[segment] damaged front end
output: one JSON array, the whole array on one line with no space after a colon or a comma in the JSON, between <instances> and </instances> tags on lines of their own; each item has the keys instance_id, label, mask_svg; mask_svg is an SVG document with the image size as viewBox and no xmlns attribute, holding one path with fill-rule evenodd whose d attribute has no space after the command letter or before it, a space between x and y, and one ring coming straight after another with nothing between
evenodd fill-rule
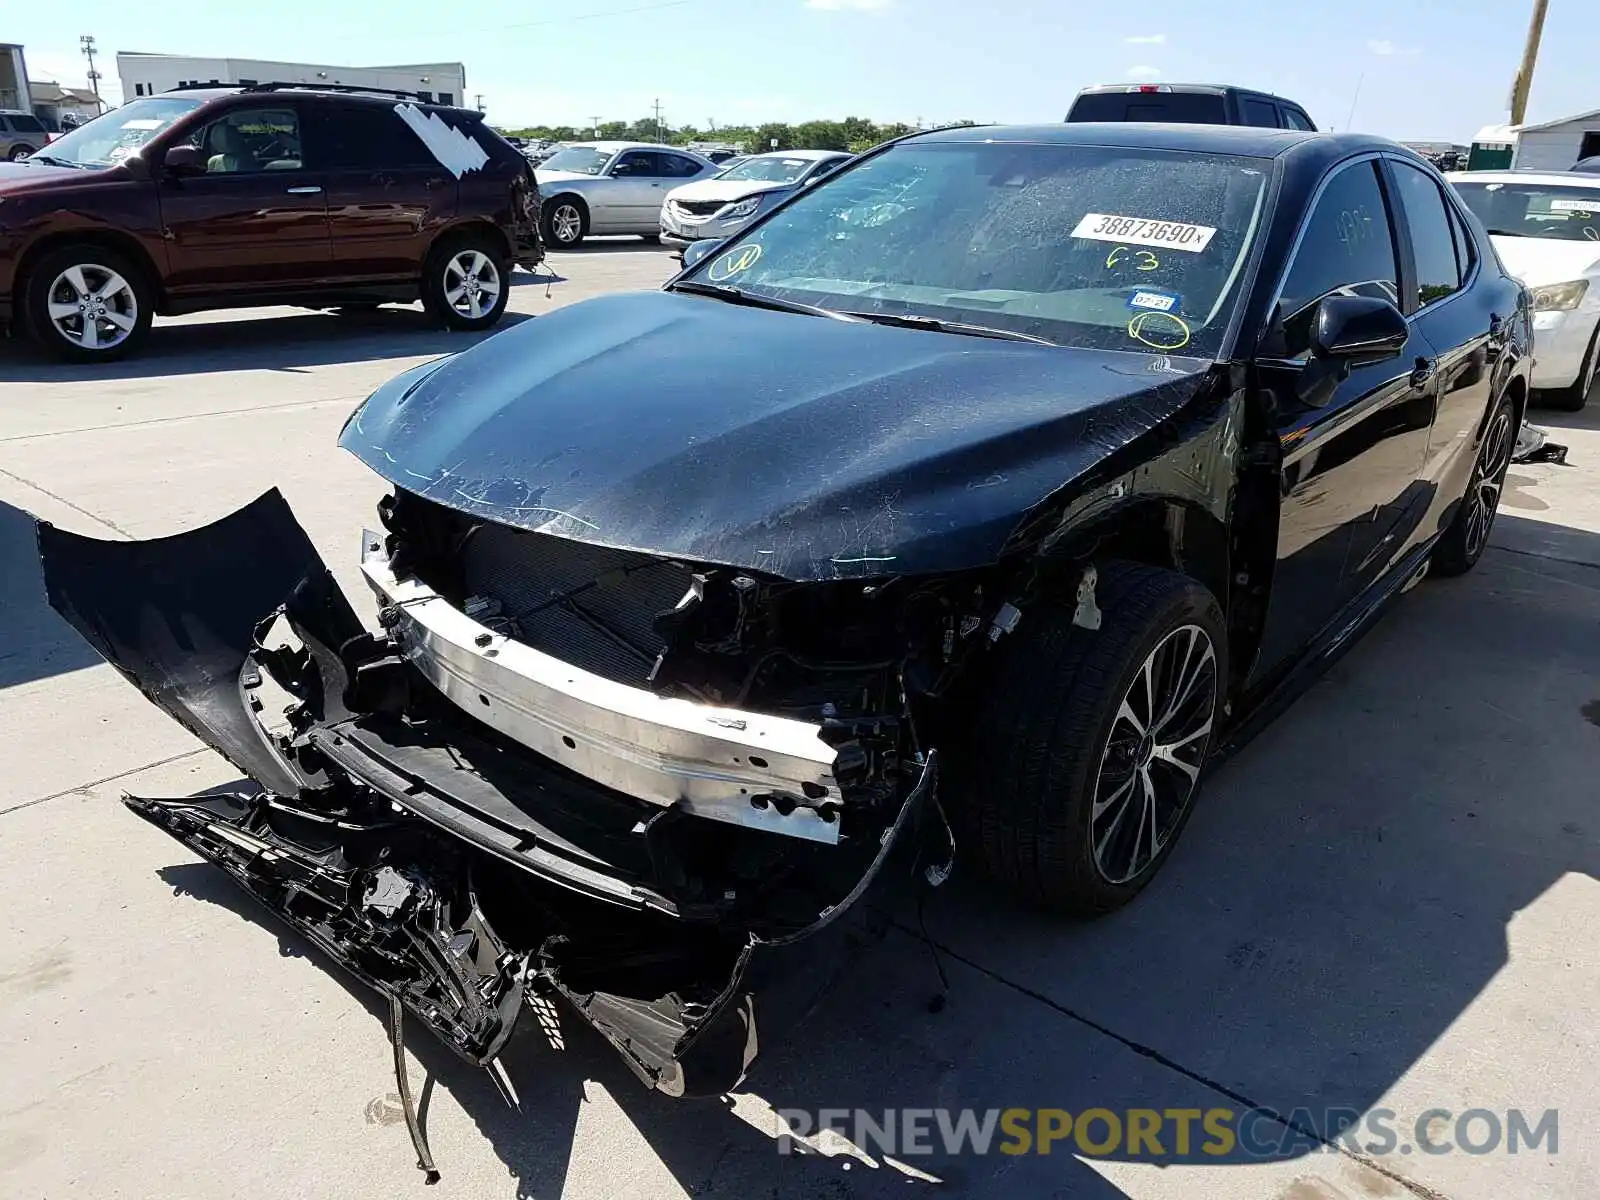
<instances>
[{"instance_id":1,"label":"damaged front end","mask_svg":"<svg viewBox=\"0 0 1600 1200\"><path fill-rule=\"evenodd\" d=\"M145 542L100 542L40 524L39 545L51 604L148 697L235 764L256 786L184 799L127 798L128 807L213 862L390 1003L411 1013L469 1062L493 1067L528 995L559 997L604 1035L648 1085L674 1095L722 1093L737 1083L766 1035L805 1014L838 969L864 894L885 877L890 852L915 840L925 872L941 879L952 849L935 797L938 754L920 738L924 708L986 626L982 588L967 581L803 582L591 545L477 520L401 491L379 506L385 531L363 535L361 568L379 603L379 631L364 627L276 491L202 530Z\"/></svg>"}]
</instances>

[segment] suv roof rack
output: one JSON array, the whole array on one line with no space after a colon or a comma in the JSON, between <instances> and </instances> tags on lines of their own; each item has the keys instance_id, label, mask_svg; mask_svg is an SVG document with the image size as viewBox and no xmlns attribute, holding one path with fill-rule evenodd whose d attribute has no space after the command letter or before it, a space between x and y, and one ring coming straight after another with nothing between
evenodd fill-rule
<instances>
[{"instance_id":1,"label":"suv roof rack","mask_svg":"<svg viewBox=\"0 0 1600 1200\"><path fill-rule=\"evenodd\" d=\"M458 107L452 104L442 104L417 92L382 88L374 86L272 81L262 83L240 84L221 82L196 82L182 84L167 90L172 91L237 89L240 93L251 94L296 89L347 94L369 94L400 98L447 108Z\"/></svg>"}]
</instances>

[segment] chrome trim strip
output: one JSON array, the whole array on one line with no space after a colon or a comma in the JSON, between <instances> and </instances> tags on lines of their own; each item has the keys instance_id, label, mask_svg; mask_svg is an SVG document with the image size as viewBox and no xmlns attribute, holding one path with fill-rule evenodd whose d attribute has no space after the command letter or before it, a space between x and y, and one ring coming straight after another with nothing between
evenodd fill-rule
<instances>
[{"instance_id":1,"label":"chrome trim strip","mask_svg":"<svg viewBox=\"0 0 1600 1200\"><path fill-rule=\"evenodd\" d=\"M838 842L840 789L833 774L837 752L820 737L820 727L803 721L665 697L584 671L479 624L416 578L397 579L383 551L383 535L363 533L361 569L381 604L396 610L386 626L402 653L443 695L467 713L537 753L617 791L663 807L677 806L698 816L830 844ZM770 802L757 808L755 796L781 796L796 802L786 817ZM834 819L824 819L815 806L828 802Z\"/></svg>"}]
</instances>

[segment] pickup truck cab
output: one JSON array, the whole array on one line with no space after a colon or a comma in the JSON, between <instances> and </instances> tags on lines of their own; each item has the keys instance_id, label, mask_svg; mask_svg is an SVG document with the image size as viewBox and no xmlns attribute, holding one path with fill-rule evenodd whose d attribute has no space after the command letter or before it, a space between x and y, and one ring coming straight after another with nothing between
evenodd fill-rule
<instances>
[{"instance_id":1,"label":"pickup truck cab","mask_svg":"<svg viewBox=\"0 0 1600 1200\"><path fill-rule=\"evenodd\" d=\"M1314 132L1317 128L1303 108L1296 103L1271 94L1225 85L1205 85L1144 83L1098 85L1082 89L1065 118L1066 122L1136 121L1261 126Z\"/></svg>"}]
</instances>

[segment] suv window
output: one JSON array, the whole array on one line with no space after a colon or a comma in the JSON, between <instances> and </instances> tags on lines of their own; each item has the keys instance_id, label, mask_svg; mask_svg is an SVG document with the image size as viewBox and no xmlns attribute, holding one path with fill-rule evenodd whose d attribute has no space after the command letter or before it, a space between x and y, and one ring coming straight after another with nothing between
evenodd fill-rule
<instances>
[{"instance_id":1,"label":"suv window","mask_svg":"<svg viewBox=\"0 0 1600 1200\"><path fill-rule=\"evenodd\" d=\"M1310 217L1284 283L1279 310L1284 320L1284 345L1278 349L1287 357L1298 357L1308 352L1316 301L1334 292L1374 296L1398 302L1395 244L1374 161L1366 161L1339 170L1326 185Z\"/></svg>"},{"instance_id":2,"label":"suv window","mask_svg":"<svg viewBox=\"0 0 1600 1200\"><path fill-rule=\"evenodd\" d=\"M324 161L348 169L393 169L438 166L437 160L412 130L389 106L367 105L329 105L321 121L326 143Z\"/></svg>"},{"instance_id":3,"label":"suv window","mask_svg":"<svg viewBox=\"0 0 1600 1200\"><path fill-rule=\"evenodd\" d=\"M27 133L36 133L45 132L45 127L37 118L30 115L23 114L9 116L10 124L14 130Z\"/></svg>"},{"instance_id":4,"label":"suv window","mask_svg":"<svg viewBox=\"0 0 1600 1200\"><path fill-rule=\"evenodd\" d=\"M1251 126L1278 127L1278 111L1275 105L1267 101L1249 97L1240 97L1240 103L1244 124Z\"/></svg>"},{"instance_id":5,"label":"suv window","mask_svg":"<svg viewBox=\"0 0 1600 1200\"><path fill-rule=\"evenodd\" d=\"M193 142L207 157L207 173L238 174L302 169L303 161L299 113L290 106L234 108L201 130Z\"/></svg>"},{"instance_id":6,"label":"suv window","mask_svg":"<svg viewBox=\"0 0 1600 1200\"><path fill-rule=\"evenodd\" d=\"M1285 126L1291 129L1312 132L1316 131L1312 122L1299 110L1286 105L1282 109Z\"/></svg>"},{"instance_id":7,"label":"suv window","mask_svg":"<svg viewBox=\"0 0 1600 1200\"><path fill-rule=\"evenodd\" d=\"M1424 307L1460 290L1461 280L1454 235L1440 188L1428 174L1404 162L1394 161L1392 165L1399 198L1409 229L1417 278L1417 306Z\"/></svg>"},{"instance_id":8,"label":"suv window","mask_svg":"<svg viewBox=\"0 0 1600 1200\"><path fill-rule=\"evenodd\" d=\"M1145 92L1105 92L1080 94L1067 117L1068 122L1102 121L1136 121L1228 124L1223 96L1210 93Z\"/></svg>"}]
</instances>

